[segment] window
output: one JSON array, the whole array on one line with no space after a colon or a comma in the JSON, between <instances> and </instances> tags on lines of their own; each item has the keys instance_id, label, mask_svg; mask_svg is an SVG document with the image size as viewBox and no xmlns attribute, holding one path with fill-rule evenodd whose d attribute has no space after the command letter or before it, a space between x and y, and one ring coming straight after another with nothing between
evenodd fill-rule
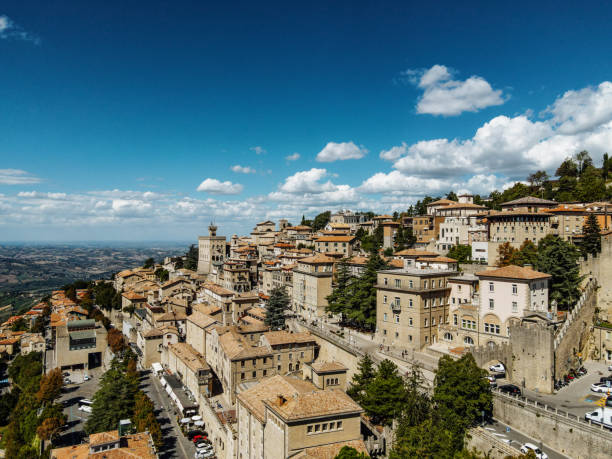
<instances>
[{"instance_id":1,"label":"window","mask_svg":"<svg viewBox=\"0 0 612 459\"><path fill-rule=\"evenodd\" d=\"M268 370L264 369L262 374L263 374L264 377L267 376L267 371Z\"/></svg>"},{"instance_id":2,"label":"window","mask_svg":"<svg viewBox=\"0 0 612 459\"><path fill-rule=\"evenodd\" d=\"M435 317L432 317L432 326L435 326L436 325L436 321Z\"/></svg>"},{"instance_id":3,"label":"window","mask_svg":"<svg viewBox=\"0 0 612 459\"><path fill-rule=\"evenodd\" d=\"M461 289L461 285L457 285L457 291L459 291L460 293Z\"/></svg>"},{"instance_id":4,"label":"window","mask_svg":"<svg viewBox=\"0 0 612 459\"><path fill-rule=\"evenodd\" d=\"M387 330L385 329L383 329L383 335L387 335Z\"/></svg>"},{"instance_id":5,"label":"window","mask_svg":"<svg viewBox=\"0 0 612 459\"><path fill-rule=\"evenodd\" d=\"M315 433L320 431L320 424L316 424L314 427L314 429Z\"/></svg>"},{"instance_id":6,"label":"window","mask_svg":"<svg viewBox=\"0 0 612 459\"><path fill-rule=\"evenodd\" d=\"M383 283L384 285L388 285L388 280L385 276L385 278L383 278Z\"/></svg>"},{"instance_id":7,"label":"window","mask_svg":"<svg viewBox=\"0 0 612 459\"><path fill-rule=\"evenodd\" d=\"M255 371L252 372L252 377L255 378L256 378L257 374L257 372Z\"/></svg>"},{"instance_id":8,"label":"window","mask_svg":"<svg viewBox=\"0 0 612 459\"><path fill-rule=\"evenodd\" d=\"M427 289L428 287L428 281L426 280L424 280L424 288Z\"/></svg>"},{"instance_id":9,"label":"window","mask_svg":"<svg viewBox=\"0 0 612 459\"><path fill-rule=\"evenodd\" d=\"M473 339L471 337L467 336L465 337L464 338L464 343L466 344L473 345L474 343Z\"/></svg>"},{"instance_id":10,"label":"window","mask_svg":"<svg viewBox=\"0 0 612 459\"><path fill-rule=\"evenodd\" d=\"M455 326L458 325L458 319L457 314L454 314L453 317L453 323Z\"/></svg>"},{"instance_id":11,"label":"window","mask_svg":"<svg viewBox=\"0 0 612 459\"><path fill-rule=\"evenodd\" d=\"M289 360L292 360L292 353L289 353Z\"/></svg>"},{"instance_id":12,"label":"window","mask_svg":"<svg viewBox=\"0 0 612 459\"><path fill-rule=\"evenodd\" d=\"M424 320L424 326L427 327L428 325L428 320L426 317Z\"/></svg>"},{"instance_id":13,"label":"window","mask_svg":"<svg viewBox=\"0 0 612 459\"><path fill-rule=\"evenodd\" d=\"M408 335L408 342L409 340L412 344L412 335Z\"/></svg>"},{"instance_id":14,"label":"window","mask_svg":"<svg viewBox=\"0 0 612 459\"><path fill-rule=\"evenodd\" d=\"M512 294L517 294L517 284L512 284Z\"/></svg>"},{"instance_id":15,"label":"window","mask_svg":"<svg viewBox=\"0 0 612 459\"><path fill-rule=\"evenodd\" d=\"M394 300L394 305L398 307L399 307L401 303L400 304L400 299L399 297L395 297Z\"/></svg>"},{"instance_id":16,"label":"window","mask_svg":"<svg viewBox=\"0 0 612 459\"><path fill-rule=\"evenodd\" d=\"M311 425L307 426L307 433L309 433L309 434L313 432L313 427L314 426Z\"/></svg>"},{"instance_id":17,"label":"window","mask_svg":"<svg viewBox=\"0 0 612 459\"><path fill-rule=\"evenodd\" d=\"M452 297L452 303L455 304L455 297Z\"/></svg>"},{"instance_id":18,"label":"window","mask_svg":"<svg viewBox=\"0 0 612 459\"><path fill-rule=\"evenodd\" d=\"M409 280L409 287L412 288L413 288L413 280Z\"/></svg>"},{"instance_id":19,"label":"window","mask_svg":"<svg viewBox=\"0 0 612 459\"><path fill-rule=\"evenodd\" d=\"M387 304L387 296L385 296L387 295L383 296L383 304Z\"/></svg>"},{"instance_id":20,"label":"window","mask_svg":"<svg viewBox=\"0 0 612 459\"><path fill-rule=\"evenodd\" d=\"M383 316L383 321L386 322L387 320L387 313L384 313Z\"/></svg>"},{"instance_id":21,"label":"window","mask_svg":"<svg viewBox=\"0 0 612 459\"><path fill-rule=\"evenodd\" d=\"M336 427L338 430L342 429L342 421L337 421L337 427Z\"/></svg>"},{"instance_id":22,"label":"window","mask_svg":"<svg viewBox=\"0 0 612 459\"><path fill-rule=\"evenodd\" d=\"M492 309L490 310L494 309L494 299L489 299L489 309Z\"/></svg>"},{"instance_id":23,"label":"window","mask_svg":"<svg viewBox=\"0 0 612 459\"><path fill-rule=\"evenodd\" d=\"M277 371L279 371L280 373L281 369L281 365L278 365L277 367Z\"/></svg>"},{"instance_id":24,"label":"window","mask_svg":"<svg viewBox=\"0 0 612 459\"><path fill-rule=\"evenodd\" d=\"M277 357L277 361L280 361L281 359L280 353Z\"/></svg>"},{"instance_id":25,"label":"window","mask_svg":"<svg viewBox=\"0 0 612 459\"><path fill-rule=\"evenodd\" d=\"M302 350L300 353L300 358L304 358L304 353Z\"/></svg>"},{"instance_id":26,"label":"window","mask_svg":"<svg viewBox=\"0 0 612 459\"><path fill-rule=\"evenodd\" d=\"M517 313L518 311L518 307L517 302L513 301L512 304L512 311L513 313Z\"/></svg>"},{"instance_id":27,"label":"window","mask_svg":"<svg viewBox=\"0 0 612 459\"><path fill-rule=\"evenodd\" d=\"M494 292L494 284L493 282L489 282L489 290L490 292Z\"/></svg>"},{"instance_id":28,"label":"window","mask_svg":"<svg viewBox=\"0 0 612 459\"><path fill-rule=\"evenodd\" d=\"M413 319L411 318L409 318L409 325L412 326L413 324Z\"/></svg>"},{"instance_id":29,"label":"window","mask_svg":"<svg viewBox=\"0 0 612 459\"><path fill-rule=\"evenodd\" d=\"M245 373L241 373L241 379L244 379L245 377Z\"/></svg>"},{"instance_id":30,"label":"window","mask_svg":"<svg viewBox=\"0 0 612 459\"><path fill-rule=\"evenodd\" d=\"M409 307L413 308L411 307L413 307L413 300L411 297L409 300Z\"/></svg>"},{"instance_id":31,"label":"window","mask_svg":"<svg viewBox=\"0 0 612 459\"><path fill-rule=\"evenodd\" d=\"M442 287L442 279L439 279L438 282L438 286L441 287Z\"/></svg>"},{"instance_id":32,"label":"window","mask_svg":"<svg viewBox=\"0 0 612 459\"><path fill-rule=\"evenodd\" d=\"M400 316L396 314L395 316L394 314L394 321L395 323L399 323L400 321Z\"/></svg>"},{"instance_id":33,"label":"window","mask_svg":"<svg viewBox=\"0 0 612 459\"><path fill-rule=\"evenodd\" d=\"M256 359L253 359L252 362L253 366L256 366Z\"/></svg>"},{"instance_id":34,"label":"window","mask_svg":"<svg viewBox=\"0 0 612 459\"><path fill-rule=\"evenodd\" d=\"M399 279L395 279L395 286L396 288L400 288L401 286L401 280Z\"/></svg>"},{"instance_id":35,"label":"window","mask_svg":"<svg viewBox=\"0 0 612 459\"><path fill-rule=\"evenodd\" d=\"M245 361L243 361L245 360L241 361L241 367L244 367L245 365Z\"/></svg>"},{"instance_id":36,"label":"window","mask_svg":"<svg viewBox=\"0 0 612 459\"><path fill-rule=\"evenodd\" d=\"M395 338L399 338L399 333L397 332L395 332Z\"/></svg>"},{"instance_id":37,"label":"window","mask_svg":"<svg viewBox=\"0 0 612 459\"><path fill-rule=\"evenodd\" d=\"M328 427L328 424L327 423L323 423L322 426L322 431L327 431Z\"/></svg>"},{"instance_id":38,"label":"window","mask_svg":"<svg viewBox=\"0 0 612 459\"><path fill-rule=\"evenodd\" d=\"M429 340L427 339L430 337L426 336L425 337L425 343L428 343Z\"/></svg>"},{"instance_id":39,"label":"window","mask_svg":"<svg viewBox=\"0 0 612 459\"><path fill-rule=\"evenodd\" d=\"M335 422L330 422L329 424L329 428L330 430L334 430L335 426Z\"/></svg>"}]
</instances>

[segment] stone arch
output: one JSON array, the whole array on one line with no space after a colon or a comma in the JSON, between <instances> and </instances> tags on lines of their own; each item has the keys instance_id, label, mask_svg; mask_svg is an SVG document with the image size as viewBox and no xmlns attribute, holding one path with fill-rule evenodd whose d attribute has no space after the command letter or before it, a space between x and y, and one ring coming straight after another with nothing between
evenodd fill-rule
<instances>
[{"instance_id":1,"label":"stone arch","mask_svg":"<svg viewBox=\"0 0 612 459\"><path fill-rule=\"evenodd\" d=\"M474 345L474 341L473 338L467 335L463 338L464 344L470 345Z\"/></svg>"},{"instance_id":2,"label":"stone arch","mask_svg":"<svg viewBox=\"0 0 612 459\"><path fill-rule=\"evenodd\" d=\"M449 332L445 332L443 336L443 339L446 341L453 341L453 335Z\"/></svg>"}]
</instances>

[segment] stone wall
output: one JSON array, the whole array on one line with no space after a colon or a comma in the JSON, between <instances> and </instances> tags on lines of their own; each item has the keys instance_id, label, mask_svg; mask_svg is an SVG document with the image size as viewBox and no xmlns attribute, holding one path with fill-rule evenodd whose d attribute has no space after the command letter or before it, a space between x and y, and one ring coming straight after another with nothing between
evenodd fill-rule
<instances>
[{"instance_id":1,"label":"stone wall","mask_svg":"<svg viewBox=\"0 0 612 459\"><path fill-rule=\"evenodd\" d=\"M524 323L520 326L511 327L511 345L512 351L511 380L520 386L546 393L552 393L554 388L554 331L552 327L542 323Z\"/></svg>"},{"instance_id":2,"label":"stone wall","mask_svg":"<svg viewBox=\"0 0 612 459\"><path fill-rule=\"evenodd\" d=\"M589 256L580 262L581 273L587 279L592 277L598 280L600 287L598 291L598 303L599 307L602 311L602 318L608 317L608 320L612 320L612 283L608 281L612 278L612 233L602 236L602 249L600 254L595 257Z\"/></svg>"},{"instance_id":3,"label":"stone wall","mask_svg":"<svg viewBox=\"0 0 612 459\"><path fill-rule=\"evenodd\" d=\"M516 457L521 455L520 450L517 449L507 444L480 427L470 429L466 443L466 448L469 450L475 449L484 452L487 458L494 459L504 459L508 457Z\"/></svg>"},{"instance_id":4,"label":"stone wall","mask_svg":"<svg viewBox=\"0 0 612 459\"><path fill-rule=\"evenodd\" d=\"M495 418L517 430L528 434L537 442L542 442L558 452L572 458L579 459L600 459L609 458L612 450L612 433L600 426L591 425L563 412L539 404L535 406L534 402L523 401L506 395L496 393L494 400L494 413Z\"/></svg>"}]
</instances>

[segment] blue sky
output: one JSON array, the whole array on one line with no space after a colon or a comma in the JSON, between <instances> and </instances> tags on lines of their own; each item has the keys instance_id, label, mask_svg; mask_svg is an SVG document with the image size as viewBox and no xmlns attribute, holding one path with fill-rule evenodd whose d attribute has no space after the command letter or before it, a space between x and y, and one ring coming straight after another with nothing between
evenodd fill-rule
<instances>
[{"instance_id":1,"label":"blue sky","mask_svg":"<svg viewBox=\"0 0 612 459\"><path fill-rule=\"evenodd\" d=\"M609 3L589 2L565 6L557 2L472 3L469 8L450 2L396 2L262 3L238 2L213 5L206 2L31 2L3 1L0 12L0 240L70 240L195 239L213 218L227 234L248 232L257 220L286 217L295 222L303 213L310 217L325 209L402 210L426 194L443 195L451 189L486 194L542 168L552 172L562 159L586 148L598 163L603 152L612 150L612 66Z\"/></svg>"}]
</instances>

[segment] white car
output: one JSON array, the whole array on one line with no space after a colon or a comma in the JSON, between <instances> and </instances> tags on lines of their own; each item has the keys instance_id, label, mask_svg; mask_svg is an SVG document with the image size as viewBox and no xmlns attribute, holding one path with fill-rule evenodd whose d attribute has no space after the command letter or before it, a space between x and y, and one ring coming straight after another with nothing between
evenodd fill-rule
<instances>
[{"instance_id":1,"label":"white car","mask_svg":"<svg viewBox=\"0 0 612 459\"><path fill-rule=\"evenodd\" d=\"M84 381L89 381L91 379L89 375L85 375L83 378Z\"/></svg>"},{"instance_id":2,"label":"white car","mask_svg":"<svg viewBox=\"0 0 612 459\"><path fill-rule=\"evenodd\" d=\"M540 448L535 445L530 443L525 443L520 449L520 450L523 454L527 454L530 451L534 452L535 455L537 459L548 459L548 455L539 449Z\"/></svg>"},{"instance_id":3,"label":"white car","mask_svg":"<svg viewBox=\"0 0 612 459\"><path fill-rule=\"evenodd\" d=\"M493 372L505 372L505 368L503 364L502 363L498 363L489 367L489 370Z\"/></svg>"},{"instance_id":4,"label":"white car","mask_svg":"<svg viewBox=\"0 0 612 459\"><path fill-rule=\"evenodd\" d=\"M595 383L591 385L591 391L596 392L606 393L612 389L605 384L607 383Z\"/></svg>"},{"instance_id":5,"label":"white car","mask_svg":"<svg viewBox=\"0 0 612 459\"><path fill-rule=\"evenodd\" d=\"M213 457L215 454L213 449L208 449L210 450L200 450L196 451L195 456L195 458L200 459L204 459Z\"/></svg>"},{"instance_id":6,"label":"white car","mask_svg":"<svg viewBox=\"0 0 612 459\"><path fill-rule=\"evenodd\" d=\"M90 406L84 405L80 405L82 406L79 406L78 410L83 411L89 413L93 412L92 411L92 407Z\"/></svg>"}]
</instances>

